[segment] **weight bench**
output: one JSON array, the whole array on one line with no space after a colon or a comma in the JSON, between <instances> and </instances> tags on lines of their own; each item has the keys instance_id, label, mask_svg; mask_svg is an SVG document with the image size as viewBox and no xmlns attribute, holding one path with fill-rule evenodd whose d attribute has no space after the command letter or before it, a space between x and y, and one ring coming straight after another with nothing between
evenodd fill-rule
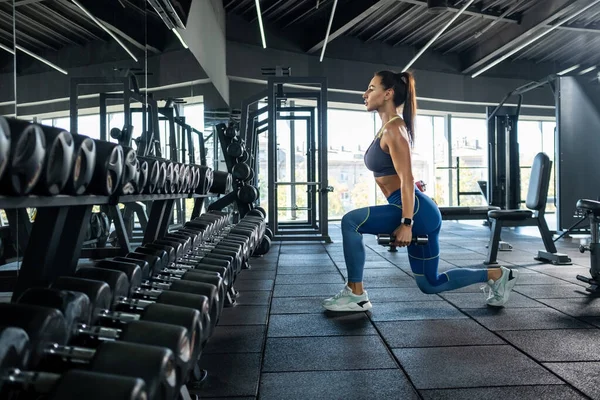
<instances>
[{"instance_id":1,"label":"weight bench","mask_svg":"<svg viewBox=\"0 0 600 400\"><path fill-rule=\"evenodd\" d=\"M500 207L492 206L485 206L463 207L460 206L456 207L439 207L443 220L489 220L488 216L488 212L495 210L500 210Z\"/></svg>"},{"instance_id":2,"label":"weight bench","mask_svg":"<svg viewBox=\"0 0 600 400\"><path fill-rule=\"evenodd\" d=\"M578 210L584 213L589 220L590 224L591 240L589 245L581 245L579 249L581 253L590 252L590 270L589 270L591 278L579 275L575 276L579 280L587 283L591 286L585 289L589 292L596 293L600 293L600 245L598 231L600 219L600 202L586 199L579 199L576 206Z\"/></svg>"},{"instance_id":3,"label":"weight bench","mask_svg":"<svg viewBox=\"0 0 600 400\"><path fill-rule=\"evenodd\" d=\"M539 251L535 260L552 263L556 265L566 265L571 264L571 259L565 254L557 253L556 248L544 216L546 206L552 163L546 153L540 152L535 156L531 170L531 174L526 203L527 209L501 210L493 210L488 212L488 216L491 222L491 235L488 247L488 253L484 265L498 265L496 260L500 239L501 231L503 227L537 226L539 230L545 247L545 251Z\"/></svg>"}]
</instances>

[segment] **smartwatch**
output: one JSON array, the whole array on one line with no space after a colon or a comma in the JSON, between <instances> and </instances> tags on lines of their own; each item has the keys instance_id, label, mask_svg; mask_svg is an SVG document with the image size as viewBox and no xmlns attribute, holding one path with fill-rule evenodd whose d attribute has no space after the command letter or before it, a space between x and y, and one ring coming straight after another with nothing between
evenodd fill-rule
<instances>
[{"instance_id":1,"label":"smartwatch","mask_svg":"<svg viewBox=\"0 0 600 400\"><path fill-rule=\"evenodd\" d=\"M400 224L411 226L413 225L413 220L409 218L401 218L400 222L402 223Z\"/></svg>"}]
</instances>

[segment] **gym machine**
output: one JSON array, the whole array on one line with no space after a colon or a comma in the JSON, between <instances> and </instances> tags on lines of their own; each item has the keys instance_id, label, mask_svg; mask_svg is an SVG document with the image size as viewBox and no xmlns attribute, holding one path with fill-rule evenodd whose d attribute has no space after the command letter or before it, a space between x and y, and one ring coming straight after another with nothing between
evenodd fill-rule
<instances>
[{"instance_id":1,"label":"gym machine","mask_svg":"<svg viewBox=\"0 0 600 400\"><path fill-rule=\"evenodd\" d=\"M581 275L576 276L577 279L590 285L586 290L594 294L600 294L600 241L599 234L600 212L600 201L598 201L587 199L581 199L576 203L577 210L584 214L584 219L588 219L590 227L591 237L590 243L587 245L581 245L579 249L581 253L590 252L590 277L586 277Z\"/></svg>"}]
</instances>

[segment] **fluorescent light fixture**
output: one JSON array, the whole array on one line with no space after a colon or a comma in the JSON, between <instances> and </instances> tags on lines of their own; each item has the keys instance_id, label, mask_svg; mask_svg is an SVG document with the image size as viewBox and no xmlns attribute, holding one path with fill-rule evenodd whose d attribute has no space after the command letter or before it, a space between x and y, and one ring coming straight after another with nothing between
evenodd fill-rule
<instances>
[{"instance_id":1,"label":"fluorescent light fixture","mask_svg":"<svg viewBox=\"0 0 600 400\"><path fill-rule=\"evenodd\" d=\"M328 39L330 32L334 15L336 8L338 0L334 0L334 1L327 29L326 34L323 45L320 58L320 62L322 62L327 44L328 43Z\"/></svg>"},{"instance_id":2,"label":"fluorescent light fixture","mask_svg":"<svg viewBox=\"0 0 600 400\"><path fill-rule=\"evenodd\" d=\"M62 73L68 76L68 72L49 61L34 53L24 48L19 45L16 45L15 48L34 58L49 66Z\"/></svg>"},{"instance_id":3,"label":"fluorescent light fixture","mask_svg":"<svg viewBox=\"0 0 600 400\"><path fill-rule=\"evenodd\" d=\"M523 44L519 46L493 62L484 67L471 76L473 79L489 69L503 61L514 54L540 39L567 22L575 18L600 2L600 0L596 0L591 3L583 7L568 17L553 25L548 29L535 36Z\"/></svg>"},{"instance_id":4,"label":"fluorescent light fixture","mask_svg":"<svg viewBox=\"0 0 600 400\"><path fill-rule=\"evenodd\" d=\"M185 49L188 49L189 47L184 40L178 31L176 27L172 28L173 33L174 33L181 43Z\"/></svg>"},{"instance_id":5,"label":"fluorescent light fixture","mask_svg":"<svg viewBox=\"0 0 600 400\"><path fill-rule=\"evenodd\" d=\"M561 76L573 71L581 67L580 66L578 63L577 65L575 65L559 72L558 71L557 75L561 75Z\"/></svg>"},{"instance_id":6,"label":"fluorescent light fixture","mask_svg":"<svg viewBox=\"0 0 600 400\"><path fill-rule=\"evenodd\" d=\"M264 30L261 12L260 5L260 0L255 0L255 3L257 11L257 16L258 18L261 35L262 40L263 48L267 48L266 43Z\"/></svg>"},{"instance_id":7,"label":"fluorescent light fixture","mask_svg":"<svg viewBox=\"0 0 600 400\"><path fill-rule=\"evenodd\" d=\"M0 42L0 49L4 50L14 55L15 54L14 50L4 45L3 46Z\"/></svg>"},{"instance_id":8,"label":"fluorescent light fixture","mask_svg":"<svg viewBox=\"0 0 600 400\"><path fill-rule=\"evenodd\" d=\"M434 41L438 39L456 19L472 4L474 0L469 0L451 19L434 37L430 39L428 43L410 60L408 64L404 67L403 72L407 71L414 62L432 45Z\"/></svg>"},{"instance_id":9,"label":"fluorescent light fixture","mask_svg":"<svg viewBox=\"0 0 600 400\"><path fill-rule=\"evenodd\" d=\"M70 0L78 7L95 23L115 40L133 59L134 61L138 62L138 60L135 56L124 44L120 39L105 26L101 21L96 18L87 10L76 0Z\"/></svg>"},{"instance_id":10,"label":"fluorescent light fixture","mask_svg":"<svg viewBox=\"0 0 600 400\"><path fill-rule=\"evenodd\" d=\"M34 58L38 60L60 72L68 76L68 72L49 61L34 53L24 48L19 45L16 45L16 49L17 49ZM8 47L1 44L0 45L0 49L4 50L14 55L15 51L12 49Z\"/></svg>"},{"instance_id":11,"label":"fluorescent light fixture","mask_svg":"<svg viewBox=\"0 0 600 400\"><path fill-rule=\"evenodd\" d=\"M591 72L596 69L596 66L592 66L592 67L587 68L579 72L579 75L584 75L590 72Z\"/></svg>"}]
</instances>

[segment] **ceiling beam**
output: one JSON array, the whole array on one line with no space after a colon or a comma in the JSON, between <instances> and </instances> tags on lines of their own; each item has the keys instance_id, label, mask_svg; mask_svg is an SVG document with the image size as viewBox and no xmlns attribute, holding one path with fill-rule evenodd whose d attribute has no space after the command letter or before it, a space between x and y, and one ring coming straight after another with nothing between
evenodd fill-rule
<instances>
[{"instance_id":1,"label":"ceiling beam","mask_svg":"<svg viewBox=\"0 0 600 400\"><path fill-rule=\"evenodd\" d=\"M487 40L481 40L470 50L463 57L464 68L462 72L466 74L470 73L510 50L523 40L536 32L541 28L548 26L551 22L561 17L571 10L573 5L578 0L545 0L537 3L525 13L520 24L516 24L505 27L500 34L491 35ZM582 0L588 5L592 0ZM579 4L583 6L586 4Z\"/></svg>"},{"instance_id":2,"label":"ceiling beam","mask_svg":"<svg viewBox=\"0 0 600 400\"><path fill-rule=\"evenodd\" d=\"M498 19L501 15L500 13L488 12L483 12L479 10L476 6L471 6L463 12L463 15L478 17L485 19L494 20L499 20L500 22L504 22L516 24L519 22L517 18L514 18L507 16ZM427 4L427 0L394 0L404 3L416 5L425 7ZM461 8L449 6L447 12L455 13L459 12Z\"/></svg>"},{"instance_id":3,"label":"ceiling beam","mask_svg":"<svg viewBox=\"0 0 600 400\"><path fill-rule=\"evenodd\" d=\"M343 12L338 13L333 20L330 33L328 39L328 43L340 36L352 28L358 23L371 14L382 7L390 4L397 0L352 0L344 4ZM317 35L319 35L323 38L309 48L308 53L312 53L321 49L325 43L325 29L318 31Z\"/></svg>"},{"instance_id":4,"label":"ceiling beam","mask_svg":"<svg viewBox=\"0 0 600 400\"><path fill-rule=\"evenodd\" d=\"M139 26L143 21L144 15L140 15L137 11L131 8L118 6L118 8L108 7L102 1L92 0L79 0L86 9L97 19L103 23L111 25L115 30L111 29L114 32L118 32L120 36L125 38L130 42L134 41L139 44L151 46L154 49L163 49L166 44L166 37L170 34L162 22L158 23L151 23L150 19L146 18L147 30L147 35L143 25ZM88 22L89 18L76 6L70 0L56 0L57 2L75 12Z\"/></svg>"}]
</instances>

